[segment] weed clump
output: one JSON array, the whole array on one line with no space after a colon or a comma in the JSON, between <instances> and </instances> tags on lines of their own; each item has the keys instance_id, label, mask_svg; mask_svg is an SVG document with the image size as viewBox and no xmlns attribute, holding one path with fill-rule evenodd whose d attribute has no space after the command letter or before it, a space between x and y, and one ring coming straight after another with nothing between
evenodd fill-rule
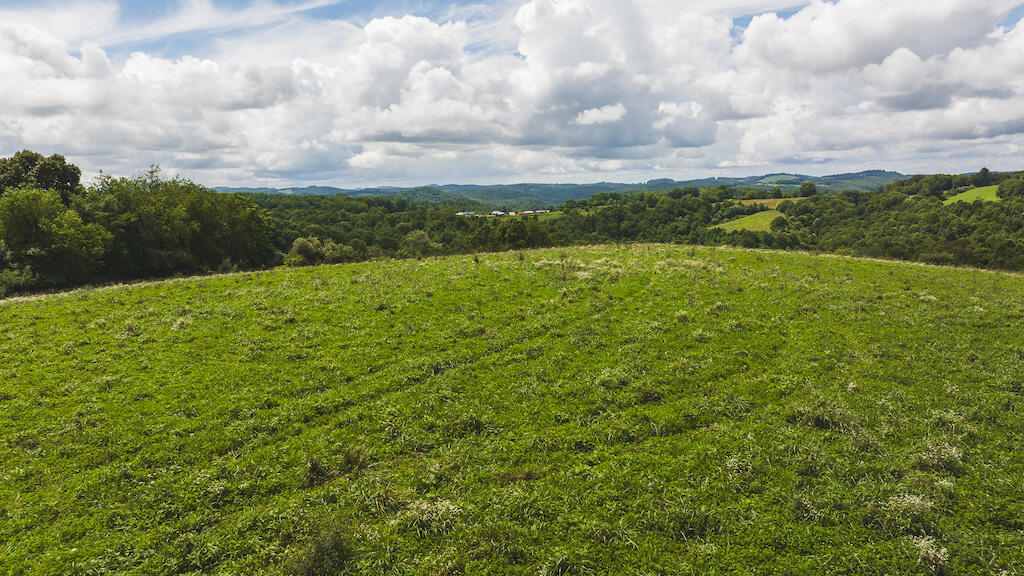
<instances>
[{"instance_id":1,"label":"weed clump","mask_svg":"<svg viewBox=\"0 0 1024 576\"><path fill-rule=\"evenodd\" d=\"M636 394L636 402L641 405L661 402L664 397L662 390L645 386L639 389Z\"/></svg>"},{"instance_id":2,"label":"weed clump","mask_svg":"<svg viewBox=\"0 0 1024 576\"><path fill-rule=\"evenodd\" d=\"M715 338L715 333L699 328L693 332L692 335L693 340L698 343L707 343L711 342Z\"/></svg>"},{"instance_id":3,"label":"weed clump","mask_svg":"<svg viewBox=\"0 0 1024 576\"><path fill-rule=\"evenodd\" d=\"M794 501L793 507L794 512L798 518L811 521L816 521L820 519L822 515L812 501L806 498L799 498Z\"/></svg>"},{"instance_id":4,"label":"weed clump","mask_svg":"<svg viewBox=\"0 0 1024 576\"><path fill-rule=\"evenodd\" d=\"M692 505L683 499L665 501L650 513L644 524L645 529L663 534L672 541L683 541L709 537L719 532L722 526L721 520L710 510L703 506L699 507Z\"/></svg>"},{"instance_id":5,"label":"weed clump","mask_svg":"<svg viewBox=\"0 0 1024 576\"><path fill-rule=\"evenodd\" d=\"M728 311L730 309L730 305L726 303L722 302L717 302L711 306L708 311L710 314L715 315Z\"/></svg>"},{"instance_id":6,"label":"weed clump","mask_svg":"<svg viewBox=\"0 0 1024 576\"><path fill-rule=\"evenodd\" d=\"M943 471L952 473L958 471L962 464L962 453L960 449L946 442L932 442L927 445L922 453L917 456L917 467L928 470L939 471Z\"/></svg>"},{"instance_id":7,"label":"weed clump","mask_svg":"<svg viewBox=\"0 0 1024 576\"><path fill-rule=\"evenodd\" d=\"M923 533L928 531L932 528L933 502L921 496L913 494L901 494L892 497L884 503L883 510L885 517L885 524L888 528L913 533Z\"/></svg>"},{"instance_id":8,"label":"weed clump","mask_svg":"<svg viewBox=\"0 0 1024 576\"><path fill-rule=\"evenodd\" d=\"M917 563L922 566L931 574L944 574L946 565L949 559L949 554L947 549L940 546L933 538L926 536L916 538L911 538L918 554Z\"/></svg>"},{"instance_id":9,"label":"weed clump","mask_svg":"<svg viewBox=\"0 0 1024 576\"><path fill-rule=\"evenodd\" d=\"M624 370L617 368L605 368L598 377L596 383L602 388L609 390L620 389L626 387L629 383L629 378Z\"/></svg>"},{"instance_id":10,"label":"weed clump","mask_svg":"<svg viewBox=\"0 0 1024 576\"><path fill-rule=\"evenodd\" d=\"M461 437L488 432L490 428L487 422L474 412L467 412L452 416L444 426L447 435L454 437Z\"/></svg>"},{"instance_id":11,"label":"weed clump","mask_svg":"<svg viewBox=\"0 0 1024 576\"><path fill-rule=\"evenodd\" d=\"M446 534L452 530L461 513L461 508L447 500L439 500L432 502L418 500L410 503L403 514L404 523L416 531L420 537L432 534Z\"/></svg>"},{"instance_id":12,"label":"weed clump","mask_svg":"<svg viewBox=\"0 0 1024 576\"><path fill-rule=\"evenodd\" d=\"M318 486L327 482L335 476L336 472L316 457L312 457L307 460L305 475L305 482L308 487Z\"/></svg>"},{"instance_id":13,"label":"weed clump","mask_svg":"<svg viewBox=\"0 0 1024 576\"><path fill-rule=\"evenodd\" d=\"M340 449L338 458L329 463L324 461L317 457L311 457L307 460L305 474L305 482L308 487L315 487L326 483L341 475L365 468L369 463L369 458L362 451L346 446Z\"/></svg>"},{"instance_id":14,"label":"weed clump","mask_svg":"<svg viewBox=\"0 0 1024 576\"><path fill-rule=\"evenodd\" d=\"M792 423L806 425L825 430L848 430L852 424L852 417L848 410L837 401L819 398L809 405L797 407L788 419Z\"/></svg>"},{"instance_id":15,"label":"weed clump","mask_svg":"<svg viewBox=\"0 0 1024 576\"><path fill-rule=\"evenodd\" d=\"M577 554L563 550L556 550L552 555L542 566L539 572L540 576L556 576L583 575L598 574L597 566L592 561Z\"/></svg>"},{"instance_id":16,"label":"weed clump","mask_svg":"<svg viewBox=\"0 0 1024 576\"><path fill-rule=\"evenodd\" d=\"M355 552L347 528L338 523L331 526L321 531L311 545L302 550L285 565L283 572L285 576L340 576L357 574L354 566Z\"/></svg>"}]
</instances>

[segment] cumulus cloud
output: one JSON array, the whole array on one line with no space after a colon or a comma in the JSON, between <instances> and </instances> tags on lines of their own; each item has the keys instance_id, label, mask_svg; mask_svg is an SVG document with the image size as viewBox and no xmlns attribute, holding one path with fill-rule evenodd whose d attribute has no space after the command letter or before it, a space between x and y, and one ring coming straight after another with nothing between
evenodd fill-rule
<instances>
[{"instance_id":1,"label":"cumulus cloud","mask_svg":"<svg viewBox=\"0 0 1024 576\"><path fill-rule=\"evenodd\" d=\"M576 119L576 123L583 126L615 123L623 119L627 115L627 110L622 103L597 108L593 108L585 110L578 115Z\"/></svg>"},{"instance_id":2,"label":"cumulus cloud","mask_svg":"<svg viewBox=\"0 0 1024 576\"><path fill-rule=\"evenodd\" d=\"M0 156L25 147L68 154L88 171L126 172L154 163L210 184L298 184L324 180L341 185L467 181L639 179L805 168L818 172L868 168L963 171L983 166L1011 169L1024 139L1024 23L1005 30L999 25L1020 0L906 0L771 1L579 0L520 0L488 5L458 4L424 11L432 17L397 14L324 20L311 10L331 2L257 2L232 10L205 0L178 1L159 19L129 25L120 5L109 0L81 1L28 9L0 9ZM178 42L151 50L154 41L186 37L201 31L202 43Z\"/></svg>"}]
</instances>

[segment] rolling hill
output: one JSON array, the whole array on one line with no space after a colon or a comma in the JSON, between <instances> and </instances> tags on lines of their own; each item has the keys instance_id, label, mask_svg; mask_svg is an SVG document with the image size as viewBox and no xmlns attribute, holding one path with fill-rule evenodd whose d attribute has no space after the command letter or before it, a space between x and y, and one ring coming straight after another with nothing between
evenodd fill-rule
<instances>
[{"instance_id":1,"label":"rolling hill","mask_svg":"<svg viewBox=\"0 0 1024 576\"><path fill-rule=\"evenodd\" d=\"M380 187L376 188L349 189L321 186L286 189L221 187L215 188L222 192L276 193L302 195L398 196L407 198L410 192L430 190L430 194L425 197L426 202L438 197L451 204L459 198L466 198L491 206L515 209L538 209L560 205L566 201L586 199L603 192L665 191L680 187L714 188L719 186L744 189L771 189L776 187L787 193L794 192L803 182L814 182L822 192L838 192L845 189L864 191L872 191L906 177L898 173L874 170L865 172L818 177L802 175L780 174L742 178L712 178L683 181L664 179L632 184L604 182L589 184L533 184L529 183L505 185L434 185L417 188Z\"/></svg>"},{"instance_id":2,"label":"rolling hill","mask_svg":"<svg viewBox=\"0 0 1024 576\"><path fill-rule=\"evenodd\" d=\"M8 575L202 574L1010 574L1024 564L1024 437L1024 276L807 254L633 244L267 271L106 288L3 301L0 311L0 565Z\"/></svg>"}]
</instances>

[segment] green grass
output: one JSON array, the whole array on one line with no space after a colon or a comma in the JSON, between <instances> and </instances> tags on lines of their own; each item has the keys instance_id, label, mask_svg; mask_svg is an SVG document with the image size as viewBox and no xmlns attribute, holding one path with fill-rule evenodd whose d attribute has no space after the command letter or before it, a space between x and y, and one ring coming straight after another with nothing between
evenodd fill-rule
<instances>
[{"instance_id":1,"label":"green grass","mask_svg":"<svg viewBox=\"0 0 1024 576\"><path fill-rule=\"evenodd\" d=\"M548 213L536 215L540 222L559 219L565 217L566 213L564 211L556 210ZM582 217L586 217L595 212L599 208L594 208L592 209L576 209L576 212Z\"/></svg>"},{"instance_id":2,"label":"green grass","mask_svg":"<svg viewBox=\"0 0 1024 576\"><path fill-rule=\"evenodd\" d=\"M802 254L672 246L636 245L531 251L416 261L390 261L234 275L80 292L0 303L0 574L205 574L1019 574L1024 562L1024 331L1024 276Z\"/></svg>"},{"instance_id":3,"label":"green grass","mask_svg":"<svg viewBox=\"0 0 1024 576\"><path fill-rule=\"evenodd\" d=\"M949 205L958 202L973 202L978 200L987 201L997 201L1001 200L997 195L999 186L988 186L984 187L974 188L946 199L943 204Z\"/></svg>"},{"instance_id":4,"label":"green grass","mask_svg":"<svg viewBox=\"0 0 1024 576\"><path fill-rule=\"evenodd\" d=\"M779 217L785 217L782 212L775 210L767 210L714 226L728 232L732 232L742 230L748 230L756 232L770 231L770 226L772 221Z\"/></svg>"},{"instance_id":5,"label":"green grass","mask_svg":"<svg viewBox=\"0 0 1024 576\"><path fill-rule=\"evenodd\" d=\"M746 206L755 205L762 205L771 210L777 209L780 204L787 201L797 203L807 199L803 197L792 197L790 198L755 199L748 199L740 200L740 203Z\"/></svg>"}]
</instances>

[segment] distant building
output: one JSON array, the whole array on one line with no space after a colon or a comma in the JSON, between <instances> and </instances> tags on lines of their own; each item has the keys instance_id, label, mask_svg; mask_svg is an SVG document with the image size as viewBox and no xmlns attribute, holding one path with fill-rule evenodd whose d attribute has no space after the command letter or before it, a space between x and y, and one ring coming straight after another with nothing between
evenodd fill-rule
<instances>
[{"instance_id":1,"label":"distant building","mask_svg":"<svg viewBox=\"0 0 1024 576\"><path fill-rule=\"evenodd\" d=\"M492 211L491 214L493 216L505 216L505 213L506 212L494 210L496 211Z\"/></svg>"}]
</instances>

